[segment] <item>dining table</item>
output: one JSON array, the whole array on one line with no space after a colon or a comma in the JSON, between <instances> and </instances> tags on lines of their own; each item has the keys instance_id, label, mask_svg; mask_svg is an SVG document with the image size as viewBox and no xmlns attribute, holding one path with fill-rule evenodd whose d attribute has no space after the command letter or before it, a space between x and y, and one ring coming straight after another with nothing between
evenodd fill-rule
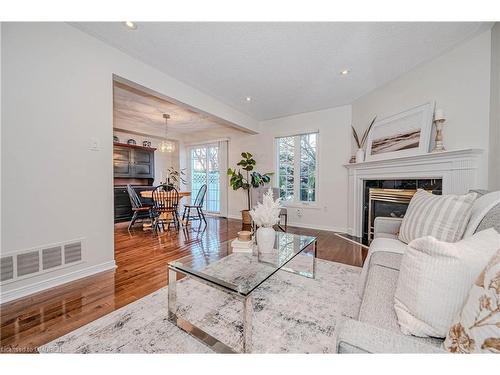
<instances>
[{"instance_id":1,"label":"dining table","mask_svg":"<svg viewBox=\"0 0 500 375\"><path fill-rule=\"evenodd\" d=\"M152 190L145 190L140 192L141 197L146 198L152 199ZM179 199L182 199L183 197L187 197L191 196L191 192L187 191L179 191Z\"/></svg>"}]
</instances>

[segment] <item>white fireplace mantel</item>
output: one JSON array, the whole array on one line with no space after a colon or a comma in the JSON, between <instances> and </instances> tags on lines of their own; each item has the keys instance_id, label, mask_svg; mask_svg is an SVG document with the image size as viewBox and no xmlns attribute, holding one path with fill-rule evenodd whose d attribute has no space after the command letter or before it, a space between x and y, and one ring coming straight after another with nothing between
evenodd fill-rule
<instances>
[{"instance_id":1,"label":"white fireplace mantel","mask_svg":"<svg viewBox=\"0 0 500 375\"><path fill-rule=\"evenodd\" d=\"M343 165L348 170L348 230L349 234L361 237L362 233L363 198L364 180L394 179L442 179L443 194L462 194L473 188L477 187L478 173L478 160L484 151L480 149L465 149L433 153L429 153L421 155L384 160L371 161Z\"/></svg>"}]
</instances>

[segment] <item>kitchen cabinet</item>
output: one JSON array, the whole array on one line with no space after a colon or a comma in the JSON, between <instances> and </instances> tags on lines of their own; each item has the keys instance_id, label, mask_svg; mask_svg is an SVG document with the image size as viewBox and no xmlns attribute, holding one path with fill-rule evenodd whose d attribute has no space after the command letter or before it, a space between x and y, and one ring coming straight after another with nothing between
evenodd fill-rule
<instances>
[{"instance_id":1,"label":"kitchen cabinet","mask_svg":"<svg viewBox=\"0 0 500 375\"><path fill-rule=\"evenodd\" d=\"M121 144L115 143L114 146L113 156L114 176L116 178L129 178L150 179L154 179L154 156L155 148L144 147L135 145Z\"/></svg>"}]
</instances>

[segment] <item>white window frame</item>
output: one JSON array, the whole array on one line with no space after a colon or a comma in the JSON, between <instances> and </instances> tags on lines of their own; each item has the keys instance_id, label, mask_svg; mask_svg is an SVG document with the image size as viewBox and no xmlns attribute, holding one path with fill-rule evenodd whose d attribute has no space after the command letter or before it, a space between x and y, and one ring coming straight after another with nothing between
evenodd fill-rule
<instances>
[{"instance_id":1,"label":"white window frame","mask_svg":"<svg viewBox=\"0 0 500 375\"><path fill-rule=\"evenodd\" d=\"M280 138L289 137L296 137L295 147L299 146L299 157L297 157L297 153L294 154L294 199L291 201L283 201L283 206L301 208L305 207L314 208L320 207L319 180L320 154L320 145L321 139L319 129L314 129L316 130L304 131L297 133L288 133L276 135L274 141L274 168L275 172L274 187L280 188L279 183L279 167L278 142ZM316 156L315 181L315 202L300 201L300 136L310 134L317 133Z\"/></svg>"},{"instance_id":2,"label":"white window frame","mask_svg":"<svg viewBox=\"0 0 500 375\"><path fill-rule=\"evenodd\" d=\"M192 150L196 148L206 148L207 150L211 147L218 147L220 153L220 145L216 142L210 142L208 143L203 143L191 144L186 147L187 155L187 179L188 179L187 183L188 189L191 193L191 199L193 203L195 198L198 191L193 191L192 184ZM221 203L222 199L223 179L219 177L219 212L205 210L204 212L206 215L217 216L221 216ZM221 169L221 163L219 159L219 176L222 176L223 171ZM205 201L208 209L208 189L205 197ZM207 182L208 185L208 179Z\"/></svg>"}]
</instances>

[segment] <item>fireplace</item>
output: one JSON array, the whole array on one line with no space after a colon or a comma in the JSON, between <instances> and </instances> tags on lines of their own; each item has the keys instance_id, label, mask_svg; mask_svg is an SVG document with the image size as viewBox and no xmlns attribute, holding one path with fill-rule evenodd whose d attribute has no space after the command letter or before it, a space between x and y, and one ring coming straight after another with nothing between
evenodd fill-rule
<instances>
[{"instance_id":1,"label":"fireplace","mask_svg":"<svg viewBox=\"0 0 500 375\"><path fill-rule=\"evenodd\" d=\"M410 189L417 190L417 180L421 181L418 186L431 191L435 189L436 194L464 194L471 189L483 188L488 184L485 180L485 156L482 149L463 149L425 154L384 160L367 161L360 163L348 163L343 165L347 169L348 179L347 226L344 231L348 234L368 242L367 222L368 218L368 188L401 189ZM436 187L432 186L431 181L438 183ZM426 186L425 181L431 184Z\"/></svg>"},{"instance_id":2,"label":"fireplace","mask_svg":"<svg viewBox=\"0 0 500 375\"><path fill-rule=\"evenodd\" d=\"M362 239L363 243L368 245L373 238L374 221L377 216L402 218L405 214L410 201L417 189L423 189L438 195L442 194L442 179L406 179L404 180L365 180L364 185L363 225L363 234Z\"/></svg>"}]
</instances>

